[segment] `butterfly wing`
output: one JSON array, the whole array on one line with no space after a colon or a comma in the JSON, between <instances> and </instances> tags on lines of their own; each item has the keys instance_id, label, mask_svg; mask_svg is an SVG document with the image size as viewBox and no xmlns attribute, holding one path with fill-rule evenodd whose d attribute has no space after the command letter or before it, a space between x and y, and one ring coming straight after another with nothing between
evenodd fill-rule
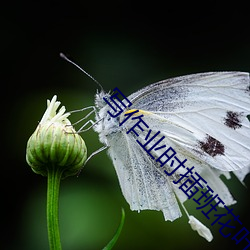
<instances>
[{"instance_id":1,"label":"butterfly wing","mask_svg":"<svg viewBox=\"0 0 250 250\"><path fill-rule=\"evenodd\" d=\"M174 78L156 83L148 86L131 95L128 98L133 104L132 108L149 111L145 116L151 116L148 121L149 126L159 130L175 143L176 147L186 151L186 155L199 159L213 167L223 171L232 171L250 167L250 124L246 116L250 113L250 95L249 74L240 72L213 72L209 73L197 74ZM192 157L187 160L192 161Z\"/></svg>"},{"instance_id":2,"label":"butterfly wing","mask_svg":"<svg viewBox=\"0 0 250 250\"><path fill-rule=\"evenodd\" d=\"M123 131L109 135L108 137L108 141L110 145L108 152L114 164L115 168L123 194L130 206L131 210L136 210L138 211L147 209L154 210L161 210L163 213L166 220L172 221L181 216L181 214L170 180L155 167L155 162L148 156L144 150L139 147L133 134L127 134L123 129Z\"/></svg>"},{"instance_id":3,"label":"butterfly wing","mask_svg":"<svg viewBox=\"0 0 250 250\"><path fill-rule=\"evenodd\" d=\"M176 194L179 200L183 203L187 198L187 196L179 190L179 186L182 182L177 185L173 181L177 182L180 178L180 176L193 167L195 167L192 173L196 172L201 175L212 189L222 198L226 205L234 204L235 202L228 189L221 179L218 177L221 175L221 171L211 167L208 162L201 159L200 154L196 154L193 142L197 139L195 134L176 125L168 122L166 119L152 113L141 111L138 115L127 121L125 126L125 130L127 134L134 137L129 137L129 143L132 139L135 143L131 144L131 149L137 156L137 158L142 158L141 160L149 161L154 169L167 179L170 184L167 188L171 187ZM137 134L129 130L135 125L137 118L140 114L144 114L143 119L146 125L151 124L148 128L142 124L139 124L143 131L139 131L139 127L134 128ZM169 147L171 147L176 152L175 157L168 161L163 166L159 163L167 160L167 156L171 156L172 152L166 153L166 155L162 157ZM168 173L175 172L173 171L181 162L185 162L182 167L177 170L174 174L166 174L165 171ZM123 150L125 150L127 146L123 145ZM158 159L164 159L159 162L158 163ZM230 176L226 174L227 179Z\"/></svg>"},{"instance_id":4,"label":"butterfly wing","mask_svg":"<svg viewBox=\"0 0 250 250\"><path fill-rule=\"evenodd\" d=\"M168 176L163 172L164 168L159 167L146 151L138 142L144 143L150 128L154 134L160 131L160 136L165 136L164 141L166 146L170 146L174 149L181 160L187 159L186 166L190 168L194 166L196 171L203 176L212 189L222 198L227 206L235 202L226 186L220 179L221 171L235 171L237 177L242 181L249 171L250 139L250 124L246 117L250 112L250 95L249 78L247 73L233 72L212 73L198 74L175 78L159 82L145 87L127 98L133 103L130 109L140 109L139 113L144 115L143 119L149 127L137 136L132 132L128 134L129 129L134 126L135 120L129 119L120 127L108 121L106 108L99 112L99 119L103 117L103 123L97 124L95 129L99 134L101 141L109 146L108 152L114 164L123 194L132 210L139 210L150 209L163 211L165 219L172 221L181 216L181 214L175 195L183 203L188 197L172 183L178 176ZM129 110L125 110L120 118L121 122ZM159 157L161 150L153 153L155 158ZM228 172L224 172L225 177L229 177ZM170 165L166 168L171 171Z\"/></svg>"},{"instance_id":5,"label":"butterfly wing","mask_svg":"<svg viewBox=\"0 0 250 250\"><path fill-rule=\"evenodd\" d=\"M131 210L136 210L138 211L147 209L152 210L159 210L163 212L165 220L173 221L181 216L181 212L176 197L177 196L180 202L184 202L188 197L179 190L178 186L172 182L178 179L178 175L168 176L165 174L164 169L171 173L171 168L167 166L163 168L153 160L142 146L138 142L142 144L146 143L145 138L150 129L146 128L137 136L132 132L127 133L135 122L131 119L126 122L123 130L108 135L107 140L110 146L108 152L113 162L124 197L130 205ZM155 114L144 116L146 123L151 124L150 119L157 120L157 126L152 127L153 134L156 134L158 129L164 128L163 132L160 136L165 136L164 141L165 144L175 149L180 160L188 159L185 167L191 168L194 164L196 171L202 175L209 184L209 185L223 200L226 205L234 204L235 202L227 187L219 177L220 173L216 169L212 169L207 163L200 160L199 157L195 157L179 144L164 132L166 129L166 123L165 119L157 118ZM189 138L189 132L177 127L176 132L183 140L192 142L195 137ZM152 154L155 158L159 157L164 149L156 151L152 150ZM158 140L155 139L148 148ZM170 127L174 130L174 125Z\"/></svg>"}]
</instances>

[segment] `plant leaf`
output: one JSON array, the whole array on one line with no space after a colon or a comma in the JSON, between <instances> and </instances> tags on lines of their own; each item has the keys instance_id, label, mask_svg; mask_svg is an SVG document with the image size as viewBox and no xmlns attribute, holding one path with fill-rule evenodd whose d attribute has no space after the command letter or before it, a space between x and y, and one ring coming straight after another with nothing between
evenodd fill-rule
<instances>
[{"instance_id":1,"label":"plant leaf","mask_svg":"<svg viewBox=\"0 0 250 250\"><path fill-rule=\"evenodd\" d=\"M119 237L123 227L125 219L125 212L123 208L122 209L122 215L121 219L120 224L115 234L108 244L102 249L104 250L111 250L115 244Z\"/></svg>"}]
</instances>

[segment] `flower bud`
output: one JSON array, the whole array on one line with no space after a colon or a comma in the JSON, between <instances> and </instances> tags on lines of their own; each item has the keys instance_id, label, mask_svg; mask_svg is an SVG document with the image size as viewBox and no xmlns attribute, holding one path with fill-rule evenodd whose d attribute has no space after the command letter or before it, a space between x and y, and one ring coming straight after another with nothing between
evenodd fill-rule
<instances>
[{"instance_id":1,"label":"flower bud","mask_svg":"<svg viewBox=\"0 0 250 250\"><path fill-rule=\"evenodd\" d=\"M51 101L47 100L47 109L44 114L41 121L34 132L29 139L27 145L26 158L27 162L35 173L47 176L49 169L53 168L59 171L62 171L62 177L65 177L77 174L83 165L87 157L87 150L84 142L80 135L76 133L70 122L67 118L71 113L65 113L66 109L63 105L57 114L56 112L61 102L56 101L56 96L54 96Z\"/></svg>"}]
</instances>

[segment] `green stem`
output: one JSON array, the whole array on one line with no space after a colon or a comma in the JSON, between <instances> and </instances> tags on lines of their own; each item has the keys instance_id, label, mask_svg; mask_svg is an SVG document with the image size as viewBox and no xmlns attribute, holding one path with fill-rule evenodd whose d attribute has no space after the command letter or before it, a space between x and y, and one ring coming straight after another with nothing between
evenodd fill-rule
<instances>
[{"instance_id":1,"label":"green stem","mask_svg":"<svg viewBox=\"0 0 250 250\"><path fill-rule=\"evenodd\" d=\"M52 167L54 168L48 168L48 173L47 194L47 222L48 236L50 248L50 250L61 250L60 234L59 229L59 214L58 210L59 206L58 207L59 199L59 194L60 182L62 173L61 169L57 167Z\"/></svg>"}]
</instances>

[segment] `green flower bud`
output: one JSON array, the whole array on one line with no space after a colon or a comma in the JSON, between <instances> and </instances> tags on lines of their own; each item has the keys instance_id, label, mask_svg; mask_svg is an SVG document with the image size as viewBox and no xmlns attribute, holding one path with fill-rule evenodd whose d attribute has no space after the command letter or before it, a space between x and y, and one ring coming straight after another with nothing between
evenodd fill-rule
<instances>
[{"instance_id":1,"label":"green flower bud","mask_svg":"<svg viewBox=\"0 0 250 250\"><path fill-rule=\"evenodd\" d=\"M47 109L44 114L41 121L34 132L29 139L27 145L26 158L27 162L35 173L47 176L50 168L54 168L56 170L62 171L62 177L65 177L77 174L86 160L87 156L87 149L83 140L79 134L77 134L70 122L67 118L71 113L65 113L66 109L63 105L57 113L56 112L61 102L56 101L57 96L54 96L51 101L47 100Z\"/></svg>"}]
</instances>

